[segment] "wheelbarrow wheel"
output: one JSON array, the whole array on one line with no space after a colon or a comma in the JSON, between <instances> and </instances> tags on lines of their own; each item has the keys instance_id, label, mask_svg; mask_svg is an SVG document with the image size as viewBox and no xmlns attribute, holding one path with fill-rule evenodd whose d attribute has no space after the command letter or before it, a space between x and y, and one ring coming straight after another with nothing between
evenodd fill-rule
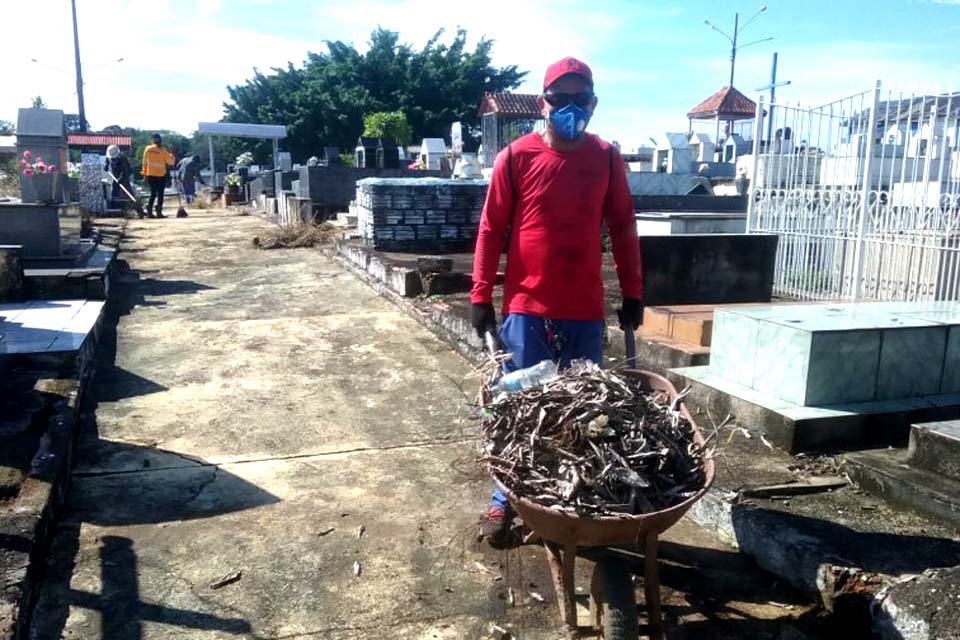
<instances>
[{"instance_id":1,"label":"wheelbarrow wheel","mask_svg":"<svg viewBox=\"0 0 960 640\"><path fill-rule=\"evenodd\" d=\"M636 599L630 574L624 569L622 564L609 559L602 559L594 564L591 588L594 618L604 640L639 640L639 624Z\"/></svg>"}]
</instances>

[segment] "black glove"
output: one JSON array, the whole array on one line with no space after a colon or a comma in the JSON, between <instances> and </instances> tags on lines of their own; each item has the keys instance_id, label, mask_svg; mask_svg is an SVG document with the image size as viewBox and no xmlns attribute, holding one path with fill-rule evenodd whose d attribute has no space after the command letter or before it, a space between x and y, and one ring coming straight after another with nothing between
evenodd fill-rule
<instances>
[{"instance_id":1,"label":"black glove","mask_svg":"<svg viewBox=\"0 0 960 640\"><path fill-rule=\"evenodd\" d=\"M489 331L496 334L496 317L493 305L492 303L481 303L477 304L473 304L471 310L471 323L480 338L483 339L486 332Z\"/></svg>"},{"instance_id":2,"label":"black glove","mask_svg":"<svg viewBox=\"0 0 960 640\"><path fill-rule=\"evenodd\" d=\"M629 326L636 330L642 323L644 311L644 305L642 300L634 298L624 297L622 301L622 308L617 311L620 329L624 329Z\"/></svg>"}]
</instances>

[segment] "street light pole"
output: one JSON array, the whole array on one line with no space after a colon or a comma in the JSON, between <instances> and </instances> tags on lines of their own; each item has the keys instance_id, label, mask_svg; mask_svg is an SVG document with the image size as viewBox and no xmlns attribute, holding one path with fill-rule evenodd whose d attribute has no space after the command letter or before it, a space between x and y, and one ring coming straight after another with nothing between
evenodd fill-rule
<instances>
[{"instance_id":1,"label":"street light pole","mask_svg":"<svg viewBox=\"0 0 960 640\"><path fill-rule=\"evenodd\" d=\"M734 84L734 76L737 46L737 40L739 28L739 14L735 12L735 19L732 42L731 55L731 64L729 86L732 88Z\"/></svg>"},{"instance_id":2,"label":"street light pole","mask_svg":"<svg viewBox=\"0 0 960 640\"><path fill-rule=\"evenodd\" d=\"M739 35L753 20L767 9L766 5L761 5L760 9L750 18L741 27L739 23L739 13L735 13L735 17L733 35L729 35L705 18L701 21L713 30L724 36L731 44L731 52L730 57L731 63L729 85L732 89L734 80L736 57L738 50L748 46L772 40L772 37L765 38L741 45L737 44Z\"/></svg>"},{"instance_id":3,"label":"street light pole","mask_svg":"<svg viewBox=\"0 0 960 640\"><path fill-rule=\"evenodd\" d=\"M71 0L71 4L73 21L73 31L75 55L76 77L76 87L78 99L78 111L80 132L87 133L87 124L85 116L85 110L83 92L83 85L77 23L76 4L76 0Z\"/></svg>"}]
</instances>

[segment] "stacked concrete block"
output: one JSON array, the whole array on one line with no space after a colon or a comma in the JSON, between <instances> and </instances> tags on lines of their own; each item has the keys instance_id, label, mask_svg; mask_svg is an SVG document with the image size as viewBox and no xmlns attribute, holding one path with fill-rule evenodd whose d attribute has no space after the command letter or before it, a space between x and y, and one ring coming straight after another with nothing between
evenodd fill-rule
<instances>
[{"instance_id":1,"label":"stacked concrete block","mask_svg":"<svg viewBox=\"0 0 960 640\"><path fill-rule=\"evenodd\" d=\"M369 178L358 181L355 205L358 217L358 227L363 238L377 250L430 253L472 252L488 182L477 180L450 180L434 178Z\"/></svg>"}]
</instances>

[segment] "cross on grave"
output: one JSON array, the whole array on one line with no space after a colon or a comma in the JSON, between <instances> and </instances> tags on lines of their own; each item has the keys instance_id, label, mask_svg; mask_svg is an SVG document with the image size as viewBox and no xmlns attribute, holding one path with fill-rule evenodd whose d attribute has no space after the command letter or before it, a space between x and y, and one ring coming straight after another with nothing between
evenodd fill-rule
<instances>
[{"instance_id":1,"label":"cross on grave","mask_svg":"<svg viewBox=\"0 0 960 640\"><path fill-rule=\"evenodd\" d=\"M777 68L778 52L773 53L771 72L771 79L769 84L756 88L757 91L762 91L769 90L770 94L770 102L767 128L768 126L767 137L768 142L772 141L773 111L775 102L776 88L791 85L791 80L777 82ZM756 131L755 136L761 133Z\"/></svg>"}]
</instances>

